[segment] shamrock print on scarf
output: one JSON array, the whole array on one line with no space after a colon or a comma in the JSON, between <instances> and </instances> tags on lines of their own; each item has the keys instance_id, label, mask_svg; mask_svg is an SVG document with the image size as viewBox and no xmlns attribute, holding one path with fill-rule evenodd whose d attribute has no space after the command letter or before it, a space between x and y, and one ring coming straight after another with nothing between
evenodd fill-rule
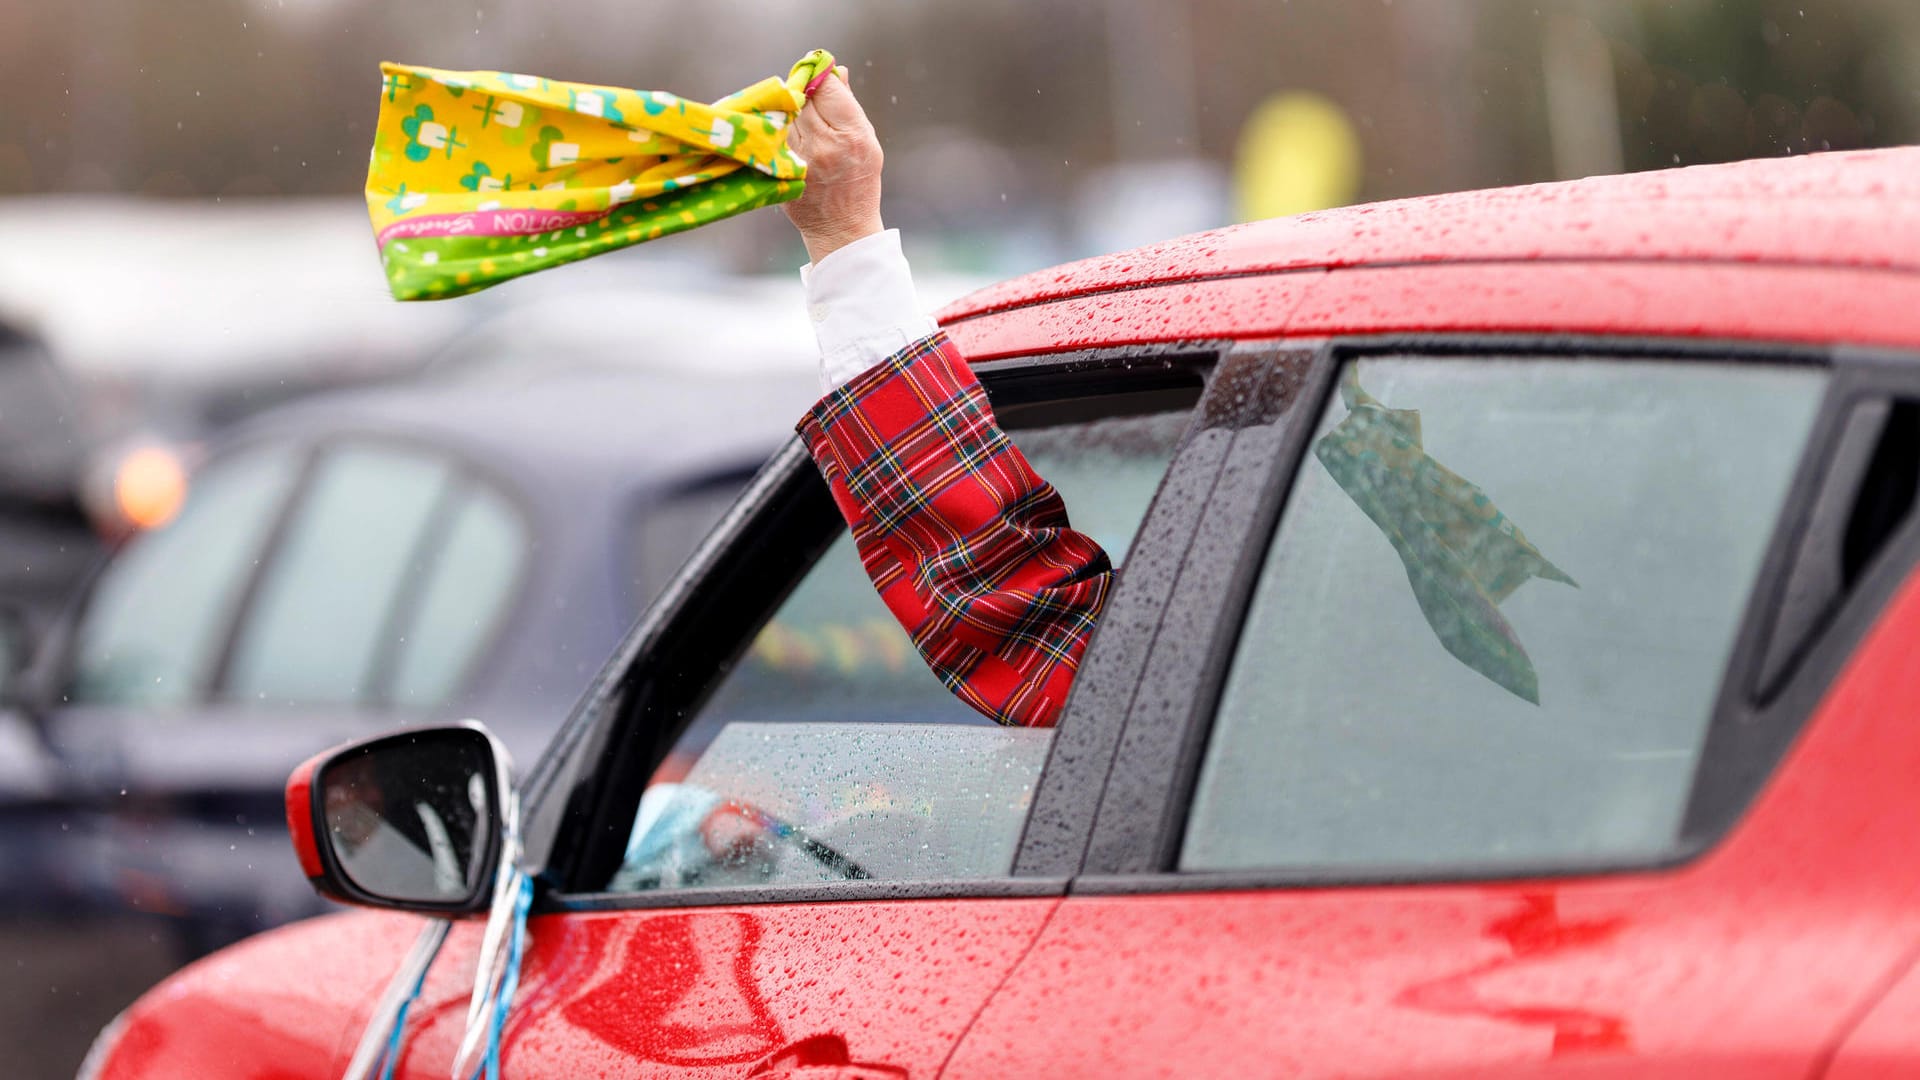
<instances>
[{"instance_id":1,"label":"shamrock print on scarf","mask_svg":"<svg viewBox=\"0 0 1920 1080\"><path fill-rule=\"evenodd\" d=\"M502 177L494 177L490 167L484 162L475 162L468 174L459 179L460 186L471 192L507 190L511 188L512 179L510 174Z\"/></svg>"},{"instance_id":2,"label":"shamrock print on scarf","mask_svg":"<svg viewBox=\"0 0 1920 1080\"><path fill-rule=\"evenodd\" d=\"M503 84L511 90L525 91L530 90L547 91L550 86L549 80L540 77L508 73L496 73L496 78Z\"/></svg>"},{"instance_id":3,"label":"shamrock print on scarf","mask_svg":"<svg viewBox=\"0 0 1920 1080\"><path fill-rule=\"evenodd\" d=\"M677 106L681 113L685 113L685 103L674 95L657 91L653 91L642 95L642 102L645 112L651 116L663 115L668 109Z\"/></svg>"},{"instance_id":4,"label":"shamrock print on scarf","mask_svg":"<svg viewBox=\"0 0 1920 1080\"><path fill-rule=\"evenodd\" d=\"M433 74L426 72L415 72L415 78L434 81L446 89L447 93L457 100L473 85L471 81L462 77L445 73Z\"/></svg>"},{"instance_id":5,"label":"shamrock print on scarf","mask_svg":"<svg viewBox=\"0 0 1920 1080\"><path fill-rule=\"evenodd\" d=\"M423 104L416 107L412 115L403 119L401 126L408 139L405 154L409 160L419 162L427 160L435 149L444 149L447 158L451 159L455 150L465 148L466 144L458 141L457 128L451 129L434 121L435 113L431 107Z\"/></svg>"},{"instance_id":6,"label":"shamrock print on scarf","mask_svg":"<svg viewBox=\"0 0 1920 1080\"><path fill-rule=\"evenodd\" d=\"M409 193L404 182L393 193L393 198L384 203L388 210L396 216L406 214L424 205L429 197L424 193Z\"/></svg>"},{"instance_id":7,"label":"shamrock print on scarf","mask_svg":"<svg viewBox=\"0 0 1920 1080\"><path fill-rule=\"evenodd\" d=\"M541 129L531 149L531 154L537 169L557 168L576 163L579 155L579 144L572 142L561 142L565 134L559 127L547 126Z\"/></svg>"},{"instance_id":8,"label":"shamrock print on scarf","mask_svg":"<svg viewBox=\"0 0 1920 1080\"><path fill-rule=\"evenodd\" d=\"M525 110L521 103L488 95L484 103L472 107L481 113L481 128L486 128L489 124L497 123L506 128L518 128L525 117Z\"/></svg>"},{"instance_id":9,"label":"shamrock print on scarf","mask_svg":"<svg viewBox=\"0 0 1920 1080\"><path fill-rule=\"evenodd\" d=\"M512 277L655 239L796 197L804 188L805 165L786 149L787 120L804 104L804 85L833 62L821 51L796 63L784 78L769 78L708 105L660 91L634 91L493 71L448 72L419 66L382 65L381 105L364 192L390 291L398 299L433 299L466 294Z\"/></svg>"},{"instance_id":10,"label":"shamrock print on scarf","mask_svg":"<svg viewBox=\"0 0 1920 1080\"><path fill-rule=\"evenodd\" d=\"M616 98L614 92L598 89L571 89L570 93L572 109L582 115L599 116L615 124L624 122L624 116L616 106Z\"/></svg>"},{"instance_id":11,"label":"shamrock print on scarf","mask_svg":"<svg viewBox=\"0 0 1920 1080\"><path fill-rule=\"evenodd\" d=\"M409 77L407 73L400 71L391 71L383 74L383 89L386 101L391 104L399 93L403 91L410 91L415 88L415 84Z\"/></svg>"}]
</instances>

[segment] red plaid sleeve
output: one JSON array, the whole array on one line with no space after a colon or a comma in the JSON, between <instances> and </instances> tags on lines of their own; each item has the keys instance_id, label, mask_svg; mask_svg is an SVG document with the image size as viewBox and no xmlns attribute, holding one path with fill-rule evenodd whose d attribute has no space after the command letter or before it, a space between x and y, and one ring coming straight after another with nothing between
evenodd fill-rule
<instances>
[{"instance_id":1,"label":"red plaid sleeve","mask_svg":"<svg viewBox=\"0 0 1920 1080\"><path fill-rule=\"evenodd\" d=\"M943 332L918 342L820 400L797 427L851 528L868 575L931 669L963 701L1002 724L1041 727L1055 723L1112 581L1110 561L1094 540L1070 528L1062 500L999 428L980 383Z\"/></svg>"}]
</instances>

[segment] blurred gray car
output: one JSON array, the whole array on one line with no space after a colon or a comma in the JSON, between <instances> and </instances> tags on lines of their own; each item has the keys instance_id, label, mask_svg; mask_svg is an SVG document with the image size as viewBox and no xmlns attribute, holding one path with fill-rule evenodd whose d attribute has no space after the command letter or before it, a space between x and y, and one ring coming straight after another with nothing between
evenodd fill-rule
<instances>
[{"instance_id":1,"label":"blurred gray car","mask_svg":"<svg viewBox=\"0 0 1920 1080\"><path fill-rule=\"evenodd\" d=\"M131 909L168 917L192 952L317 909L311 891L288 861L280 788L292 765L331 744L409 722L482 718L524 762L543 746L629 625L818 393L806 369L725 376L580 369L531 380L429 383L318 398L261 415L228 436L196 473L181 516L121 550L86 588L8 689L14 710L0 737L0 906L15 911Z\"/></svg>"},{"instance_id":2,"label":"blurred gray car","mask_svg":"<svg viewBox=\"0 0 1920 1080\"><path fill-rule=\"evenodd\" d=\"M17 648L22 637L40 631L57 612L64 596L98 556L101 545L79 502L79 487L93 437L71 378L37 337L0 320L0 655Z\"/></svg>"}]
</instances>

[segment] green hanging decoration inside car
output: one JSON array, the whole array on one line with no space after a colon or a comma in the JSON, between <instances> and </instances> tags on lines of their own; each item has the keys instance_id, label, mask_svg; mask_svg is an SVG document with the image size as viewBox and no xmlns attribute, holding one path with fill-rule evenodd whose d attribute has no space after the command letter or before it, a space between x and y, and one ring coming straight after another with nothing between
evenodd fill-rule
<instances>
[{"instance_id":1,"label":"green hanging decoration inside car","mask_svg":"<svg viewBox=\"0 0 1920 1080\"><path fill-rule=\"evenodd\" d=\"M1527 580L1537 577L1578 587L1576 582L1542 555L1479 487L1445 467L1425 453L1418 410L1388 408L1361 388L1356 366L1346 367L1339 389L1349 415L1315 443L1314 454L1346 493L1381 531L1402 561L1420 609L1443 647L1467 666L1524 700L1539 705L1538 677L1532 662L1498 605Z\"/></svg>"}]
</instances>

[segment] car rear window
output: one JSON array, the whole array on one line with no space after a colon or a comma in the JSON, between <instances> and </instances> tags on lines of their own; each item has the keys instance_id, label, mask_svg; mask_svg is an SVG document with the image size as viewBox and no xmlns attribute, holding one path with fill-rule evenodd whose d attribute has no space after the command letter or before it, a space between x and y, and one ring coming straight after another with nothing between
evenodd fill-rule
<instances>
[{"instance_id":1,"label":"car rear window","mask_svg":"<svg viewBox=\"0 0 1920 1080\"><path fill-rule=\"evenodd\" d=\"M641 507L636 516L632 540L631 581L636 610L644 610L669 584L698 544L715 526L742 491L751 474L742 473L710 478Z\"/></svg>"},{"instance_id":2,"label":"car rear window","mask_svg":"<svg viewBox=\"0 0 1920 1080\"><path fill-rule=\"evenodd\" d=\"M436 455L374 445L346 445L323 455L302 502L292 511L285 535L264 571L257 594L237 636L224 690L225 697L263 707L348 703L367 698L386 639L386 625L404 588L421 569L415 558L432 526L434 509L451 480L452 464Z\"/></svg>"},{"instance_id":3,"label":"car rear window","mask_svg":"<svg viewBox=\"0 0 1920 1080\"><path fill-rule=\"evenodd\" d=\"M1825 388L1823 371L1783 366L1569 360L1445 360L1393 357L1346 365L1300 466L1256 585L1229 670L1187 824L1180 868L1189 871L1267 869L1464 870L1659 856L1673 850L1736 629Z\"/></svg>"},{"instance_id":4,"label":"car rear window","mask_svg":"<svg viewBox=\"0 0 1920 1080\"><path fill-rule=\"evenodd\" d=\"M288 445L250 449L216 461L196 477L184 509L170 525L138 537L103 573L80 623L68 696L75 702L147 707L184 705L196 699L223 642L225 628L295 479L299 458Z\"/></svg>"},{"instance_id":5,"label":"car rear window","mask_svg":"<svg viewBox=\"0 0 1920 1080\"><path fill-rule=\"evenodd\" d=\"M447 517L442 535L419 571L421 578L417 602L408 614L386 695L396 706L429 709L452 698L509 611L515 588L521 583L533 548L528 524L505 495L481 482L466 481Z\"/></svg>"}]
</instances>

